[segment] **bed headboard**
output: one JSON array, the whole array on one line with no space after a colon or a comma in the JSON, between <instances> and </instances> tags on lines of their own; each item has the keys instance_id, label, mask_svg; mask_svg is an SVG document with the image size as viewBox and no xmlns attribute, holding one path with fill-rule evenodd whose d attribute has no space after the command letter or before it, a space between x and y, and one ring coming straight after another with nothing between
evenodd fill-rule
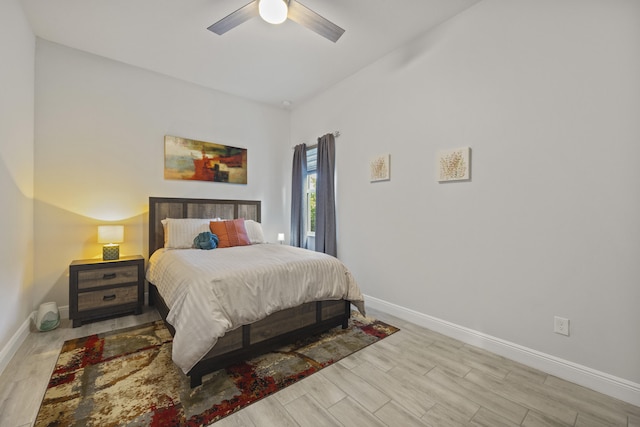
<instances>
[{"instance_id":1,"label":"bed headboard","mask_svg":"<svg viewBox=\"0 0 640 427\"><path fill-rule=\"evenodd\" d=\"M230 219L243 218L261 222L261 201L233 200L205 199L149 197L149 257L156 250L164 246L164 234L161 220L168 218L214 218Z\"/></svg>"}]
</instances>

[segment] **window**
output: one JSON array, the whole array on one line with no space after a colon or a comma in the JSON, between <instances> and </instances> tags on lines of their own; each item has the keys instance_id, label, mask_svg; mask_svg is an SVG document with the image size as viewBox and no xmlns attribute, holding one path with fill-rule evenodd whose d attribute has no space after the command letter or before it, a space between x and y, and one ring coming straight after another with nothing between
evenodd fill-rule
<instances>
[{"instance_id":1,"label":"window","mask_svg":"<svg viewBox=\"0 0 640 427\"><path fill-rule=\"evenodd\" d=\"M306 232L307 236L315 236L316 226L316 180L317 176L316 172L317 158L317 147L307 149L307 167L306 190Z\"/></svg>"},{"instance_id":2,"label":"window","mask_svg":"<svg viewBox=\"0 0 640 427\"><path fill-rule=\"evenodd\" d=\"M307 226L307 236L315 236L316 226L315 228L316 216L315 217L316 209L316 173L307 173L306 190L306 206L307 218L306 222Z\"/></svg>"}]
</instances>

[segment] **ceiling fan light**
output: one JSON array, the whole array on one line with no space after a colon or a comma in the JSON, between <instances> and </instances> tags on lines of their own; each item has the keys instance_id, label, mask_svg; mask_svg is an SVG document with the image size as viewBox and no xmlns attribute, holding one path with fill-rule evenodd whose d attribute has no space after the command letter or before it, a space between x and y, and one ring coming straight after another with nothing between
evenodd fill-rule
<instances>
[{"instance_id":1,"label":"ceiling fan light","mask_svg":"<svg viewBox=\"0 0 640 427\"><path fill-rule=\"evenodd\" d=\"M259 0L259 13L262 19L269 23L274 24L279 24L283 22L287 19L288 9L287 5L284 0Z\"/></svg>"}]
</instances>

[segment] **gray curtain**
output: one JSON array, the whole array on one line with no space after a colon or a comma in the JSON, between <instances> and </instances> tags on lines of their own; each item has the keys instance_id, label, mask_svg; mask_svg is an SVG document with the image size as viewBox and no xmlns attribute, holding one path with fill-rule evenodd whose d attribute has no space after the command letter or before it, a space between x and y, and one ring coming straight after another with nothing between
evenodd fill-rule
<instances>
[{"instance_id":1,"label":"gray curtain","mask_svg":"<svg viewBox=\"0 0 640 427\"><path fill-rule=\"evenodd\" d=\"M298 247L306 247L305 210L306 197L305 182L307 174L307 167L306 144L298 144L294 149L292 175L291 225L290 240L290 245Z\"/></svg>"},{"instance_id":2,"label":"gray curtain","mask_svg":"<svg viewBox=\"0 0 640 427\"><path fill-rule=\"evenodd\" d=\"M317 158L316 204L316 227L315 250L319 252L323 252L337 257L336 226L335 201L335 185L334 181L335 171L335 139L333 134L326 134L318 139Z\"/></svg>"}]
</instances>

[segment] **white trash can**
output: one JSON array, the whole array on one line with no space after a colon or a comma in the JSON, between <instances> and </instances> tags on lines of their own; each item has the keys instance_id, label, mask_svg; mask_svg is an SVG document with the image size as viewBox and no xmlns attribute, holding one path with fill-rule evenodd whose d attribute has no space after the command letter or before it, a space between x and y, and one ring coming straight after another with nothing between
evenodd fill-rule
<instances>
[{"instance_id":1,"label":"white trash can","mask_svg":"<svg viewBox=\"0 0 640 427\"><path fill-rule=\"evenodd\" d=\"M40 331L49 331L54 329L58 327L60 323L60 316L58 308L56 302L47 302L40 305L36 316L36 328Z\"/></svg>"}]
</instances>

